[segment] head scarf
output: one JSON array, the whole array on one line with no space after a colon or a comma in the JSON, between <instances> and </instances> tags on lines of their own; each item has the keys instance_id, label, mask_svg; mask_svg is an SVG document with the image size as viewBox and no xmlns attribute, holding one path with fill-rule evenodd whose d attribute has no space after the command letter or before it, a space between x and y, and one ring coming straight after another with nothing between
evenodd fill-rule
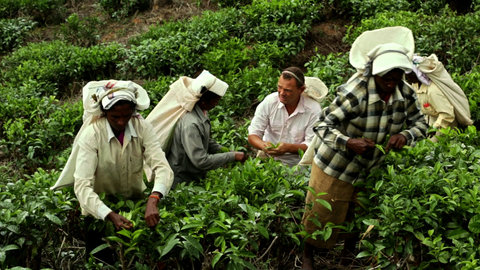
<instances>
[{"instance_id":1,"label":"head scarf","mask_svg":"<svg viewBox=\"0 0 480 270\"><path fill-rule=\"evenodd\" d=\"M411 61L414 51L414 42L413 35L410 29L400 26L394 26L364 32L356 39L352 45L349 56L349 61L352 66L357 69L357 73L350 78L350 81L359 76L382 75L394 68L400 68L407 71L411 69ZM407 65L406 58L409 62Z\"/></svg>"}]
</instances>

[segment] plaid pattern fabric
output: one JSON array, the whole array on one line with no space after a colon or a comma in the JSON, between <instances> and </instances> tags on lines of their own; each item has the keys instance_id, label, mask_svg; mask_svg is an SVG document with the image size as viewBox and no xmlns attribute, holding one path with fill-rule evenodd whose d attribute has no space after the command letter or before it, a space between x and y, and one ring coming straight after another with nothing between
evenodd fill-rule
<instances>
[{"instance_id":1,"label":"plaid pattern fabric","mask_svg":"<svg viewBox=\"0 0 480 270\"><path fill-rule=\"evenodd\" d=\"M352 183L358 178L361 171L370 169L383 159L383 153L376 147L368 157L356 155L353 151L347 149L346 145L348 138L370 138L378 144L385 145L391 135L400 133L407 138L407 144L424 137L428 127L416 103L414 92L406 83L400 83L388 102L384 102L377 93L373 76L369 77L358 76L340 87L337 92L337 96L331 104L321 112L319 121L313 128L322 141L317 151L314 162L327 174L341 180Z\"/></svg>"}]
</instances>

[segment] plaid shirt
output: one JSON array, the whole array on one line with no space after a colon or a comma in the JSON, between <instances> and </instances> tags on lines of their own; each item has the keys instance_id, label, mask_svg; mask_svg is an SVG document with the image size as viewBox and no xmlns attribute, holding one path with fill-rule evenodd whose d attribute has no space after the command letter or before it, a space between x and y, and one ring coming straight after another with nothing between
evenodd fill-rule
<instances>
[{"instance_id":1,"label":"plaid shirt","mask_svg":"<svg viewBox=\"0 0 480 270\"><path fill-rule=\"evenodd\" d=\"M400 83L395 92L387 102L383 101L377 93L373 76L368 78L359 76L339 87L335 100L321 113L319 121L313 128L322 141L317 151L314 161L326 174L341 180L352 183L358 178L361 171L370 169L383 159L383 153L376 147L368 157L357 155L346 147L347 140L351 138L370 138L377 144L385 145L391 135L400 133L407 138L407 144L424 137L428 127L422 114L417 106L414 91L405 83Z\"/></svg>"}]
</instances>

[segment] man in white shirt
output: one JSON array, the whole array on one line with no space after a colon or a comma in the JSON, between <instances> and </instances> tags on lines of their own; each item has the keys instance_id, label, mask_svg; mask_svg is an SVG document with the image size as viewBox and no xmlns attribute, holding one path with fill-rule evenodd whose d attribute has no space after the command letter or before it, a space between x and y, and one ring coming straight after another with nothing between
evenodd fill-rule
<instances>
[{"instance_id":1,"label":"man in white shirt","mask_svg":"<svg viewBox=\"0 0 480 270\"><path fill-rule=\"evenodd\" d=\"M321 107L319 103L306 95L301 94L305 91L305 78L303 73L298 67L289 67L283 71L278 81L277 92L269 95L258 105L254 116L248 129L248 140L251 145L257 149L289 166L297 165L300 160L299 150L306 151L309 144L314 137L313 126L318 119L321 111Z\"/></svg>"}]
</instances>

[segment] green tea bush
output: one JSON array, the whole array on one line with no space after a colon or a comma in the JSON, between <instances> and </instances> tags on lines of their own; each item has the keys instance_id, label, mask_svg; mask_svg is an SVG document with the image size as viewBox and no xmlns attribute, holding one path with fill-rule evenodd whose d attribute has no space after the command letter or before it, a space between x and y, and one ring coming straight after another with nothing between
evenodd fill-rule
<instances>
[{"instance_id":1,"label":"green tea bush","mask_svg":"<svg viewBox=\"0 0 480 270\"><path fill-rule=\"evenodd\" d=\"M80 18L77 13L72 13L66 20L66 22L61 25L61 31L63 38L73 45L78 46L87 47L95 45L99 42L100 38L99 30L102 26L102 22L96 17L88 17Z\"/></svg>"},{"instance_id":2,"label":"green tea bush","mask_svg":"<svg viewBox=\"0 0 480 270\"><path fill-rule=\"evenodd\" d=\"M0 268L5 269L15 266L22 266L31 269L38 269L43 268L47 265L56 268L64 268L62 261L74 260L72 254L80 254L78 249L64 249L70 251L61 253L56 250L61 248L62 242L67 246L71 243L73 235L79 225L78 211L75 210L76 200L73 191L67 192L53 192L48 189L54 182L59 175L58 171L47 171L40 169L33 174L22 179L17 179L9 175L0 179Z\"/></svg>"},{"instance_id":3,"label":"green tea bush","mask_svg":"<svg viewBox=\"0 0 480 270\"><path fill-rule=\"evenodd\" d=\"M465 93L469 101L472 120L476 122L477 129L480 129L480 91L477 90L480 89L480 66L478 65L472 69L472 71L463 75L453 74L452 75L453 80L460 86Z\"/></svg>"},{"instance_id":4,"label":"green tea bush","mask_svg":"<svg viewBox=\"0 0 480 270\"><path fill-rule=\"evenodd\" d=\"M150 8L151 0L98 0L100 5L110 17L117 19L125 18L133 14L138 11L144 11Z\"/></svg>"},{"instance_id":5,"label":"green tea bush","mask_svg":"<svg viewBox=\"0 0 480 270\"><path fill-rule=\"evenodd\" d=\"M464 132L443 129L438 143L433 143L428 140L421 141L415 146L399 152L390 152L387 156L383 167L372 171L366 184L370 191L364 196L371 201L367 206L367 211L357 218L356 224L364 233L370 225L374 228L360 243L362 251L356 257L370 257L374 265L386 269L393 269L414 267L418 269L472 269L478 267L478 249L480 229L480 210L478 202L480 201L480 184L478 180L480 173L479 135L475 127L471 126Z\"/></svg>"},{"instance_id":6,"label":"green tea bush","mask_svg":"<svg viewBox=\"0 0 480 270\"><path fill-rule=\"evenodd\" d=\"M316 77L322 80L326 85L329 89L329 93L325 99L324 106L328 106L335 96L336 90L339 86L347 81L349 77L357 71L349 64L348 53L332 53L327 55L317 54L310 59L305 65L307 70L304 76L311 76Z\"/></svg>"},{"instance_id":7,"label":"green tea bush","mask_svg":"<svg viewBox=\"0 0 480 270\"><path fill-rule=\"evenodd\" d=\"M269 94L277 91L277 84L280 74L280 70L268 65L264 65L254 68L245 68L237 73L231 73L221 78L230 85L224 97L222 97L221 104L226 104L224 109L212 111L212 116L217 111L241 118L253 115L256 106Z\"/></svg>"},{"instance_id":8,"label":"green tea bush","mask_svg":"<svg viewBox=\"0 0 480 270\"><path fill-rule=\"evenodd\" d=\"M15 18L21 16L27 16L31 17L36 21L42 24L49 23L58 23L64 18L66 9L64 8L65 0L0 0L0 18Z\"/></svg>"},{"instance_id":9,"label":"green tea bush","mask_svg":"<svg viewBox=\"0 0 480 270\"><path fill-rule=\"evenodd\" d=\"M243 67L247 66L251 58L248 53L245 42L237 38L232 38L232 39L219 42L218 44L205 52L201 55L200 60L200 64L204 69L208 70L213 74L226 74L231 72L234 73L239 72Z\"/></svg>"},{"instance_id":10,"label":"green tea bush","mask_svg":"<svg viewBox=\"0 0 480 270\"><path fill-rule=\"evenodd\" d=\"M479 41L477 37L480 32L480 12L469 13L462 15L458 15L447 8L442 14L429 16L411 12L393 12L381 13L372 18L363 20L358 27L353 27L349 28L345 37L344 41L350 44L364 31L390 26L404 26L411 29L415 38L416 52L422 55L429 55L434 52L444 64L449 72L457 72L461 74L469 71L472 67L472 59L477 59L480 54L480 50Z\"/></svg>"},{"instance_id":11,"label":"green tea bush","mask_svg":"<svg viewBox=\"0 0 480 270\"><path fill-rule=\"evenodd\" d=\"M218 13L206 12L200 17L192 18L188 23L182 22L186 25L181 27L170 24L167 31L155 27L144 37L150 39L136 38L134 43L141 43L138 45L132 45L131 49L127 51L127 58L121 65L123 71L132 74L136 74L146 78L150 78L154 79L162 75L170 75L179 74L191 76L201 68L200 56L209 49L211 50L218 44L229 39L232 34L235 30L236 20L234 9L229 9ZM181 28L183 31L176 31Z\"/></svg>"},{"instance_id":12,"label":"green tea bush","mask_svg":"<svg viewBox=\"0 0 480 270\"><path fill-rule=\"evenodd\" d=\"M205 179L199 183L186 185L181 183L164 199L159 207L160 215L160 222L154 230L146 229L144 218L145 203L127 202L121 205L125 215L134 221L135 227L130 231L111 232L107 239L124 258L122 267L134 267L128 262L135 262L139 265L152 267L160 262L176 269L186 269L194 265L200 266L203 262L206 267L210 266L214 269L233 269L288 268L282 260L292 249L298 248L301 242L297 233L303 229L299 225L303 212L306 176L295 169L280 165L271 159L264 162L252 158L242 165L210 171ZM257 260L264 253L268 254L270 267L267 267ZM124 209L127 205L129 210Z\"/></svg>"},{"instance_id":13,"label":"green tea bush","mask_svg":"<svg viewBox=\"0 0 480 270\"><path fill-rule=\"evenodd\" d=\"M34 80L41 84L54 85L57 90L53 93L43 93L49 95L56 95L60 98L69 95L68 89L74 81L87 81L112 77L116 72L117 63L122 60L125 51L122 45L115 43L110 43L106 45L99 45L86 48L79 47L67 44L61 41L51 41L53 42L32 43L19 49L11 54L3 58L1 63L2 79L7 82L14 85L20 85L25 82Z\"/></svg>"},{"instance_id":14,"label":"green tea bush","mask_svg":"<svg viewBox=\"0 0 480 270\"><path fill-rule=\"evenodd\" d=\"M37 22L24 18L17 18L15 19L0 19L0 53L8 52L18 47L23 44L25 38L29 33L35 26Z\"/></svg>"},{"instance_id":15,"label":"green tea bush","mask_svg":"<svg viewBox=\"0 0 480 270\"><path fill-rule=\"evenodd\" d=\"M17 118L9 118L2 124L0 144L6 151L7 155L14 160L17 169L21 171L28 172L36 171L38 167L48 168L57 168L56 163L55 156L64 149L69 147L74 137L82 122L82 107L81 102L60 104L52 95L51 97L27 97L16 100L10 98L8 108L23 107L23 115L17 112ZM28 105L24 104L28 101Z\"/></svg>"}]
</instances>

